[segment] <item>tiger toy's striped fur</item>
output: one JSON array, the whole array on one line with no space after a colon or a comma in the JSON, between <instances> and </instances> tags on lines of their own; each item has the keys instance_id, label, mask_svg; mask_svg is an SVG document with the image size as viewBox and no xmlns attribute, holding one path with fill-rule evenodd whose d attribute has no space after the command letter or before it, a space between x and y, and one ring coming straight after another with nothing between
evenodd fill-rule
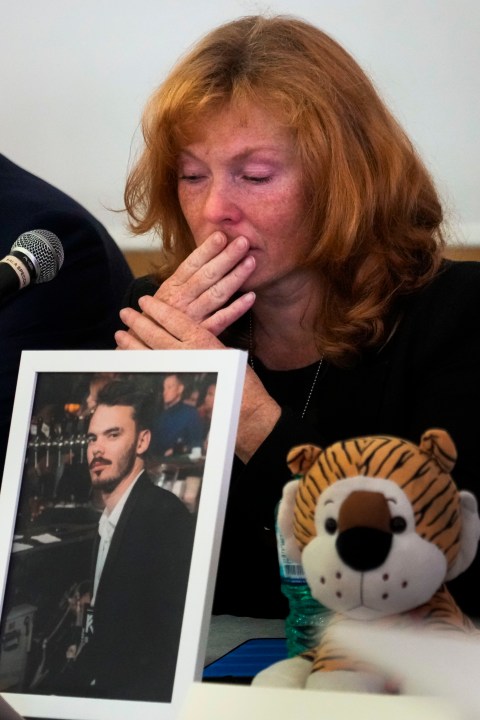
<instances>
[{"instance_id":1,"label":"tiger toy's striped fur","mask_svg":"<svg viewBox=\"0 0 480 720\"><path fill-rule=\"evenodd\" d=\"M285 538L285 550L291 558L301 562L313 596L333 613L316 647L301 656L267 668L254 680L257 685L289 685L338 689L337 674L342 688L379 690L378 684L359 686L363 679L372 677L369 666L342 650L332 635L339 624L367 622L387 627L416 626L436 631L478 633L472 621L463 614L446 588L445 581L455 577L469 566L475 556L480 535L480 521L474 496L457 488L451 474L456 460L456 449L448 433L437 429L424 432L419 445L390 436L362 437L336 443L324 450L312 445L297 446L289 452L287 462L296 479L286 485L279 509L278 522Z\"/></svg>"}]
</instances>

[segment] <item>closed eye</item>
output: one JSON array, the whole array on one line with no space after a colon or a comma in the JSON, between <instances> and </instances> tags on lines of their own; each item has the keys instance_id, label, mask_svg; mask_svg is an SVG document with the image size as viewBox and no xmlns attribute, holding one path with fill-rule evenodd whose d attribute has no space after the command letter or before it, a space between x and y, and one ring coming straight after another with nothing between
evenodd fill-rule
<instances>
[{"instance_id":1,"label":"closed eye","mask_svg":"<svg viewBox=\"0 0 480 720\"><path fill-rule=\"evenodd\" d=\"M198 175L180 175L178 178L179 180L193 183L198 181L202 179L204 176Z\"/></svg>"},{"instance_id":2,"label":"closed eye","mask_svg":"<svg viewBox=\"0 0 480 720\"><path fill-rule=\"evenodd\" d=\"M271 176L254 176L244 175L243 178L248 181L257 184L267 183L271 180Z\"/></svg>"}]
</instances>

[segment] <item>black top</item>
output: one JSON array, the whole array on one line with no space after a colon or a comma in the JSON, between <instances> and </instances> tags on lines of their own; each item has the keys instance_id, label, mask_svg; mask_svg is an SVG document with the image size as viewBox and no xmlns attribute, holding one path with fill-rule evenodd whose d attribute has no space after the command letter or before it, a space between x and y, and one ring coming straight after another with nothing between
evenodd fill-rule
<instances>
[{"instance_id":1,"label":"black top","mask_svg":"<svg viewBox=\"0 0 480 720\"><path fill-rule=\"evenodd\" d=\"M49 230L57 235L64 247L65 261L56 278L49 282L28 286L3 303L0 310L0 482L15 391L19 363L22 350L91 349L111 349L115 348L114 333L121 325L118 315L122 299L133 277L122 252L104 228L89 212L70 197L51 185L21 168L0 154L0 259L8 255L15 240L24 232L36 229Z\"/></svg>"},{"instance_id":2,"label":"black top","mask_svg":"<svg viewBox=\"0 0 480 720\"><path fill-rule=\"evenodd\" d=\"M246 465L235 457L223 538L213 612L282 618L287 612L286 599L280 594L274 527L274 512L281 495L282 486L291 478L285 459L289 449L296 444L311 442L324 446L338 440L369 434L391 434L418 443L423 432L432 427L444 428L450 433L457 447L458 459L453 475L459 488L470 490L480 498L479 459L476 455L480 434L475 417L480 404L480 263L446 261L442 270L429 286L403 300L400 309L402 319L392 337L380 350L366 352L354 366L342 369L324 361L304 419L300 417L314 376L315 366L289 371L269 371L255 358L255 369L267 390L282 406L281 417L273 431ZM472 566L449 585L461 608L475 618L480 618L479 557ZM135 307L140 296L153 293L156 284L147 278L134 282L127 303Z\"/></svg>"}]
</instances>

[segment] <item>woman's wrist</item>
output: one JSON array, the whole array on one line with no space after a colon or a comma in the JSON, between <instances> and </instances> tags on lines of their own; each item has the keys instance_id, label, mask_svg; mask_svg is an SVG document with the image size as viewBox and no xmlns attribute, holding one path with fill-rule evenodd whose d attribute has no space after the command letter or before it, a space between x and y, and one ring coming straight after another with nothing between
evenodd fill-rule
<instances>
[{"instance_id":1,"label":"woman's wrist","mask_svg":"<svg viewBox=\"0 0 480 720\"><path fill-rule=\"evenodd\" d=\"M258 378L251 369L247 368L245 384L236 443L236 453L243 463L247 463L272 431L281 416L281 408L266 391Z\"/></svg>"}]
</instances>

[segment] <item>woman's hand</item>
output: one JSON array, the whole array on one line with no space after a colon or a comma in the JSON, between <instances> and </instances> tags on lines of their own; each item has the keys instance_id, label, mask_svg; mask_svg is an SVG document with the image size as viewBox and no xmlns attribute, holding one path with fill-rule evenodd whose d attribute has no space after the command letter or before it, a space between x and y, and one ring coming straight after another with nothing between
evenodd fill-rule
<instances>
[{"instance_id":1,"label":"woman's hand","mask_svg":"<svg viewBox=\"0 0 480 720\"><path fill-rule=\"evenodd\" d=\"M217 337L205 327L190 318L183 312L155 297L144 296L139 302L144 314L129 308L123 309L120 314L124 323L130 328L131 332L118 331L115 336L119 349L226 349ZM247 462L272 430L280 415L280 409L276 402L269 396L262 384L251 368L247 366L236 445L236 451L242 461Z\"/></svg>"},{"instance_id":2,"label":"woman's hand","mask_svg":"<svg viewBox=\"0 0 480 720\"><path fill-rule=\"evenodd\" d=\"M129 332L121 330L115 333L115 338L119 349L225 349L224 345L218 340L216 336L196 320L192 320L186 313L155 297L146 296L139 299L139 303L142 313L130 308L125 308L120 311L120 316L123 322L129 327Z\"/></svg>"},{"instance_id":3,"label":"woman's hand","mask_svg":"<svg viewBox=\"0 0 480 720\"><path fill-rule=\"evenodd\" d=\"M154 297L183 312L194 321L217 336L252 307L255 298L252 293L242 294L226 307L224 307L255 269L255 259L248 255L249 243L245 237L240 236L229 242L223 233L215 232L193 251L171 276L161 284ZM142 306L143 312L148 311Z\"/></svg>"},{"instance_id":4,"label":"woman's hand","mask_svg":"<svg viewBox=\"0 0 480 720\"><path fill-rule=\"evenodd\" d=\"M170 278L164 281L154 296L185 312L194 320L207 326L213 313L226 304L229 300L251 274L255 267L255 259L248 255L249 241L242 235L229 242L223 233L215 232L190 254Z\"/></svg>"},{"instance_id":5,"label":"woman's hand","mask_svg":"<svg viewBox=\"0 0 480 720\"><path fill-rule=\"evenodd\" d=\"M119 349L226 349L217 336L252 307L256 296L252 291L242 294L227 306L228 301L239 289L255 268L254 258L248 255L249 243L241 236L227 244L227 238L221 233L214 233L185 260L168 280L164 281L153 297L147 296L140 298L139 303L142 313L125 307L119 315L129 330L116 332L115 337ZM280 408L268 394L260 381L251 368L247 367L236 445L237 454L246 463L272 430L280 415Z\"/></svg>"},{"instance_id":6,"label":"woman's hand","mask_svg":"<svg viewBox=\"0 0 480 720\"><path fill-rule=\"evenodd\" d=\"M154 297L145 296L139 300L143 314L127 307L121 311L121 318L132 332L118 331L115 336L119 349L226 349L217 337L205 327L188 317L185 313ZM236 451L242 461L247 462L272 430L280 415L280 409L276 402L269 396L262 384L251 368L247 366L236 445Z\"/></svg>"}]
</instances>

